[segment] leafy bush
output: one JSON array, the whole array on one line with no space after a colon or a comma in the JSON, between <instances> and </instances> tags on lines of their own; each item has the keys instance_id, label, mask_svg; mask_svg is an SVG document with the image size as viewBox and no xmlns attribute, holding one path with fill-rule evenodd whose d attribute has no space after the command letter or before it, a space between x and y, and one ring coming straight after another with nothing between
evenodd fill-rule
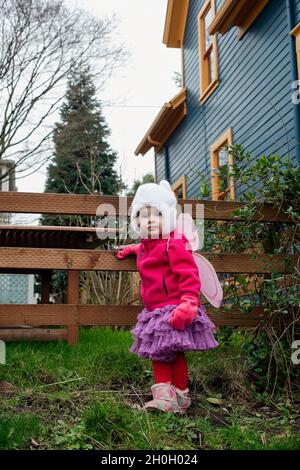
<instances>
[{"instance_id":1,"label":"leafy bush","mask_svg":"<svg viewBox=\"0 0 300 470\"><path fill-rule=\"evenodd\" d=\"M290 274L273 273L268 275L258 274L252 275L240 273L223 276L225 297L224 308L228 310L235 306L248 313L255 306L263 306L267 317L255 330L251 335L245 336L243 348L248 354L249 362L249 370L256 380L259 390L268 390L271 394L287 392L291 396L299 378L299 371L291 360L293 341L300 338L300 316L299 312L300 270L296 267L291 269L291 255L300 255L300 168L292 162L288 156L282 157L276 154L263 155L255 159L239 144L224 147L233 157L234 164L231 168L227 165L222 166L216 172L219 176L219 191L224 190L224 184L230 176L234 177L236 187L240 184L244 192L236 199L244 203L244 207L234 211L234 215L243 220L225 222L205 221L205 241L204 250L222 253L228 252L253 254L254 258L261 253L287 255L287 264ZM289 216L291 222L277 223L262 222L253 218L260 215L265 202L271 203L278 210ZM201 174L199 198L210 197L209 185ZM219 332L224 342L230 342L235 330L222 327Z\"/></svg>"}]
</instances>

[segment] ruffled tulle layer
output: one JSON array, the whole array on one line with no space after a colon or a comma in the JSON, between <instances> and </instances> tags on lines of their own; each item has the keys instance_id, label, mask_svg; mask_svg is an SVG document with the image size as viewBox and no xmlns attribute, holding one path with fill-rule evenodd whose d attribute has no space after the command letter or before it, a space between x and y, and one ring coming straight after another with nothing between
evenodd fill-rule
<instances>
[{"instance_id":1,"label":"ruffled tulle layer","mask_svg":"<svg viewBox=\"0 0 300 470\"><path fill-rule=\"evenodd\" d=\"M167 321L171 316L174 309L178 305L170 304L151 311L145 308L139 313L135 327L131 330L134 340L133 344L129 350L141 357L159 361L170 362L174 360L177 352L182 351L205 350L214 348L219 345L214 336L215 325L207 315L205 307L201 305L198 309L198 312L192 323L182 331L177 330L172 328Z\"/></svg>"}]
</instances>

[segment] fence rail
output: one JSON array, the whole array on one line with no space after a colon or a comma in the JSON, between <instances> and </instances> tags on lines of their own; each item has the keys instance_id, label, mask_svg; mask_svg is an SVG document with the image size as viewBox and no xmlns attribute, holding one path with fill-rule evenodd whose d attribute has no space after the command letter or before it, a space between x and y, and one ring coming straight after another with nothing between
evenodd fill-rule
<instances>
[{"instance_id":1,"label":"fence rail","mask_svg":"<svg viewBox=\"0 0 300 470\"><path fill-rule=\"evenodd\" d=\"M9 213L27 213L67 215L95 215L100 205L109 205L115 209L110 215L123 216L128 216L128 210L132 203L132 197L128 197L69 194L45 193L9 192L0 192L0 212ZM192 217L196 219L196 206L203 203L204 209L204 216L205 220L242 220L242 218L234 215L234 210L245 207L243 203L231 201L217 201L186 199L179 199L178 204L182 206L187 205L192 206ZM261 220L267 222L288 222L293 223L292 219L277 208L268 203L257 203L258 213L252 220Z\"/></svg>"},{"instance_id":2,"label":"fence rail","mask_svg":"<svg viewBox=\"0 0 300 470\"><path fill-rule=\"evenodd\" d=\"M70 326L75 324L89 326L115 326L113 325L124 326L133 325L139 312L144 307L140 305L129 306L125 305L101 305L55 304L15 305L0 305L0 328L9 326L14 327L22 325L29 326ZM262 307L255 307L248 313L243 312L236 307L232 307L229 312L224 308L218 309L218 313L210 313L210 318L219 326L227 325L230 326L256 326L258 320L265 318L266 315Z\"/></svg>"},{"instance_id":3,"label":"fence rail","mask_svg":"<svg viewBox=\"0 0 300 470\"><path fill-rule=\"evenodd\" d=\"M94 250L42 248L16 248L0 247L0 270L17 269L26 269L28 273L30 269L34 272L36 270L47 269L92 271L96 270L111 271L137 271L136 263L134 258L128 258L121 261L115 257L116 250ZM258 254L254 253L248 254L236 254L228 253L216 254L201 252L214 266L216 272L222 273L226 272L231 273L269 273L273 272L292 273L293 267L299 265L300 255L269 254Z\"/></svg>"}]
</instances>

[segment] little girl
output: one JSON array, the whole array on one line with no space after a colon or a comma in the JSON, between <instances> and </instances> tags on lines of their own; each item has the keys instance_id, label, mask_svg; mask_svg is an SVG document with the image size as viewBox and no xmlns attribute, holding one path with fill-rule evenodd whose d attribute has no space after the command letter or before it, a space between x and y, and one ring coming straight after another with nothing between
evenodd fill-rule
<instances>
[{"instance_id":1,"label":"little girl","mask_svg":"<svg viewBox=\"0 0 300 470\"><path fill-rule=\"evenodd\" d=\"M145 404L145 409L158 409L169 412L184 413L190 405L188 382L188 371L184 351L205 350L217 347L218 343L214 337L215 324L207 317L205 307L201 305L199 299L201 284L198 269L190 249L186 249L187 238L183 235L179 238L174 237L177 215L176 207L177 201L169 183L165 179L158 184L148 183L140 185L132 202L131 221L132 228L139 234L140 244L126 246L116 255L120 260L131 254L137 255L137 267L141 277L141 297L145 307L139 314L133 332L134 341L130 351L152 361L155 383L151 388L153 399Z\"/></svg>"}]
</instances>

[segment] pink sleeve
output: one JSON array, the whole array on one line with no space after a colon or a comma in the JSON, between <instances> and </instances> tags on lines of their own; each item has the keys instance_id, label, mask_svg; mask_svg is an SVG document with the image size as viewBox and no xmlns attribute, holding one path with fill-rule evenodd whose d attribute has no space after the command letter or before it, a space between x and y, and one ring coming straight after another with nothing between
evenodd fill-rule
<instances>
[{"instance_id":1,"label":"pink sleeve","mask_svg":"<svg viewBox=\"0 0 300 470\"><path fill-rule=\"evenodd\" d=\"M199 271L193 256L191 249L186 250L185 246L188 240L184 237L180 239L171 238L169 245L169 249L168 251L170 263L170 267L173 273L177 275L179 279L179 287L180 297L184 294L191 294L199 298L200 293L201 283L199 275Z\"/></svg>"}]
</instances>

